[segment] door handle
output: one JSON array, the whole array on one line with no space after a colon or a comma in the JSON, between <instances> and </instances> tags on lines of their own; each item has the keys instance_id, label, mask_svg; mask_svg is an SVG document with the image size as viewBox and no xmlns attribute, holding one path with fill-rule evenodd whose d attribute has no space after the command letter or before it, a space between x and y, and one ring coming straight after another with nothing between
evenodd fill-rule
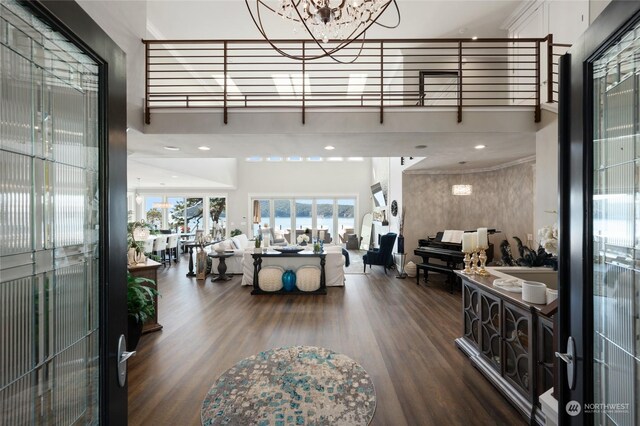
<instances>
[{"instance_id":1,"label":"door handle","mask_svg":"<svg viewBox=\"0 0 640 426\"><path fill-rule=\"evenodd\" d=\"M127 370L127 360L136 354L136 351L126 351L126 339L124 335L121 335L119 339L118 345L117 356L117 366L118 382L120 387L124 387L126 382Z\"/></svg>"},{"instance_id":2,"label":"door handle","mask_svg":"<svg viewBox=\"0 0 640 426\"><path fill-rule=\"evenodd\" d=\"M574 390L575 387L576 371L575 345L575 341L573 337L569 336L567 342L567 352L565 353L555 352L555 356L567 364L566 368L567 370L567 380L570 390Z\"/></svg>"}]
</instances>

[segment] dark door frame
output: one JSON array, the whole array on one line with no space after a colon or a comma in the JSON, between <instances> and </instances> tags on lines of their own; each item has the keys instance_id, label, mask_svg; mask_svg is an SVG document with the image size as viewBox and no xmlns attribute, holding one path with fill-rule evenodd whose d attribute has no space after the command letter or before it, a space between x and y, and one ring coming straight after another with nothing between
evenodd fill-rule
<instances>
[{"instance_id":1,"label":"dark door frame","mask_svg":"<svg viewBox=\"0 0 640 426\"><path fill-rule=\"evenodd\" d=\"M614 0L601 14L561 60L560 75L559 126L559 222L560 226L559 287L559 328L557 344L560 352L566 352L568 336L576 337L577 375L574 389L570 389L567 381L566 364L559 362L555 388L560 390L558 406L560 425L590 425L594 423L593 415L569 416L565 408L568 402L574 400L582 405L593 402L593 313L592 244L593 236L591 220L592 214L593 166L592 137L593 131L592 62L600 53L618 40L640 17L640 2Z\"/></svg>"},{"instance_id":2,"label":"dark door frame","mask_svg":"<svg viewBox=\"0 0 640 426\"><path fill-rule=\"evenodd\" d=\"M119 388L117 376L117 347L119 335L126 334L127 327L126 286L126 231L127 227L126 180L126 59L124 53L75 1L36 0L20 2L37 16L70 39L100 64L100 87L99 91L100 125L100 190L100 320L100 424L127 425L127 387Z\"/></svg>"}]
</instances>

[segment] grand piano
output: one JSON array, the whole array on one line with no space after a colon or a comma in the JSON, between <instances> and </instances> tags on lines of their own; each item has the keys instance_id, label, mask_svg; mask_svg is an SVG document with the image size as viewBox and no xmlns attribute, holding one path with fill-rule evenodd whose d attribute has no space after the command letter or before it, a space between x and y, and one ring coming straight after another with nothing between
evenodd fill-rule
<instances>
[{"instance_id":1,"label":"grand piano","mask_svg":"<svg viewBox=\"0 0 640 426\"><path fill-rule=\"evenodd\" d=\"M450 285L450 292L453 293L455 283L458 279L453 271L460 270L464 268L462 248L462 243L442 242L444 232L437 232L436 237L429 237L418 241L419 247L414 250L414 254L422 258L422 263L417 265L416 274L416 282L419 286L420 280L420 270L424 271L424 282L427 283L428 271L447 274ZM494 245L489 241L489 247L486 251L487 259L487 263L493 261L494 251ZM494 229L488 229L489 236L499 231ZM431 262L434 259L438 260L438 263Z\"/></svg>"}]
</instances>

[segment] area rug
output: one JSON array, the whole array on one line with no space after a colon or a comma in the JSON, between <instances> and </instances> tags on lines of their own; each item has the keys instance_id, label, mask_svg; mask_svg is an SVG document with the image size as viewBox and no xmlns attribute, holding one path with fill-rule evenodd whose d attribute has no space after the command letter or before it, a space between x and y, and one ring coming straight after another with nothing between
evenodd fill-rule
<instances>
[{"instance_id":1,"label":"area rug","mask_svg":"<svg viewBox=\"0 0 640 426\"><path fill-rule=\"evenodd\" d=\"M264 426L309 425L368 425L373 417L376 405L375 391L371 378L360 365L348 357L325 348L306 346L293 346L274 349L257 354L241 361L221 375L205 397L201 413L202 425L257 425Z\"/></svg>"}]
</instances>

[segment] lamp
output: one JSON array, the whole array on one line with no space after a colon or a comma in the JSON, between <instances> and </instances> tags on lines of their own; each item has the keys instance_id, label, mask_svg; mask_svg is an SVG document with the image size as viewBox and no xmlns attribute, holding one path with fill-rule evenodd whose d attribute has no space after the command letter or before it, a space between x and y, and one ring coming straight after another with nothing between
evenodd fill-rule
<instances>
[{"instance_id":1,"label":"lamp","mask_svg":"<svg viewBox=\"0 0 640 426\"><path fill-rule=\"evenodd\" d=\"M472 193L472 185L468 184L457 184L452 186L452 194L455 195L471 195Z\"/></svg>"},{"instance_id":2,"label":"lamp","mask_svg":"<svg viewBox=\"0 0 640 426\"><path fill-rule=\"evenodd\" d=\"M361 38L362 44L357 55L351 62L355 61L362 51L367 30L374 24L390 29L398 27L400 20L400 13L396 0L255 0L255 7L251 7L250 0L244 0L252 19L258 30L269 44L281 55L294 60L311 60L328 57L337 62L343 62L332 55ZM288 52L277 46L269 36L262 19L262 14L267 11L290 21L295 25L302 27L322 52L306 54L304 47L302 55ZM382 24L376 21L392 3L397 11L397 22L393 25ZM327 47L322 45L329 43L331 38L333 46ZM299 46L294 46L294 50L299 52ZM318 49L308 49L312 51Z\"/></svg>"}]
</instances>

